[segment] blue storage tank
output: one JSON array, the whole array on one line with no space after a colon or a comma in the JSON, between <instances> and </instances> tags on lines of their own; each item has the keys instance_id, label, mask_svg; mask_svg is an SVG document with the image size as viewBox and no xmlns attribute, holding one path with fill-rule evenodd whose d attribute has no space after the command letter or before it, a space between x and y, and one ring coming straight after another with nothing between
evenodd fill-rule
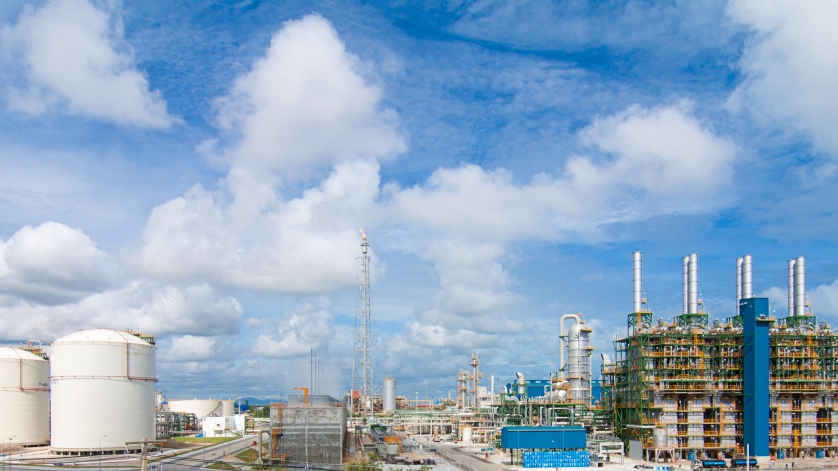
<instances>
[{"instance_id":1,"label":"blue storage tank","mask_svg":"<svg viewBox=\"0 0 838 471\"><path fill-rule=\"evenodd\" d=\"M516 427L504 427L501 431L501 447L507 449L550 449L554 450L569 449L586 449L586 432L584 427L576 426L547 427L518 426Z\"/></svg>"},{"instance_id":2,"label":"blue storage tank","mask_svg":"<svg viewBox=\"0 0 838 471\"><path fill-rule=\"evenodd\" d=\"M785 450L778 450L777 453L777 459L785 459Z\"/></svg>"},{"instance_id":3,"label":"blue storage tank","mask_svg":"<svg viewBox=\"0 0 838 471\"><path fill-rule=\"evenodd\" d=\"M819 458L824 458L824 450L820 449L819 449L815 451L815 457L821 459Z\"/></svg>"}]
</instances>

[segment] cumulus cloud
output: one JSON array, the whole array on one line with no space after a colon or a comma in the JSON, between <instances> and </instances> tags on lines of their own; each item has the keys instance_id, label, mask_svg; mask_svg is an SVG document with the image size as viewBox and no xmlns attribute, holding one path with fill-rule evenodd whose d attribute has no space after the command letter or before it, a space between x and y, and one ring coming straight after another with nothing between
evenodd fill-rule
<instances>
[{"instance_id":1,"label":"cumulus cloud","mask_svg":"<svg viewBox=\"0 0 838 471\"><path fill-rule=\"evenodd\" d=\"M218 339L213 337L204 337L189 335L172 337L168 347L160 350L158 356L161 360L171 362L198 361L203 361L213 359L215 355L215 351Z\"/></svg>"},{"instance_id":2,"label":"cumulus cloud","mask_svg":"<svg viewBox=\"0 0 838 471\"><path fill-rule=\"evenodd\" d=\"M311 350L317 349L326 344L334 335L331 324L332 316L327 310L316 310L310 306L306 306L301 312L289 314L274 333L266 334L260 334L256 340L252 353L263 356L281 358L287 358L309 354Z\"/></svg>"},{"instance_id":3,"label":"cumulus cloud","mask_svg":"<svg viewBox=\"0 0 838 471\"><path fill-rule=\"evenodd\" d=\"M834 84L834 77L838 76L838 56L834 53L838 45L838 34L834 26L838 18L838 4L828 0L801 3L789 1L763 2L756 0L738 0L729 2L727 11L731 18L752 33L739 65L746 78L731 97L731 105L735 108L744 107L765 120L777 122L780 127L788 125L812 139L818 148L838 157L838 136L834 131L838 125L838 91Z\"/></svg>"},{"instance_id":4,"label":"cumulus cloud","mask_svg":"<svg viewBox=\"0 0 838 471\"><path fill-rule=\"evenodd\" d=\"M23 227L5 242L0 239L0 293L22 298L34 303L47 304L58 304L70 301L76 301L90 294L110 287L118 276L117 268L107 259L107 254L98 248L96 243L82 231L49 220L34 228L30 226Z\"/></svg>"},{"instance_id":5,"label":"cumulus cloud","mask_svg":"<svg viewBox=\"0 0 838 471\"><path fill-rule=\"evenodd\" d=\"M579 134L580 141L589 146L595 155L571 157L557 175L538 174L527 184L519 185L514 182L511 173L505 169L487 170L473 164L451 169L438 169L425 184L405 189L388 186L395 204L406 219L445 233L462 235L478 240L500 241L519 239L559 239L570 233L588 233L609 222L644 219L659 214L692 213L716 207L724 201L723 190L730 185L736 148L730 141L715 134L709 126L692 115L687 102L671 106L647 109L635 106L615 115L596 120ZM701 198L694 197L700 189Z\"/></svg>"},{"instance_id":6,"label":"cumulus cloud","mask_svg":"<svg viewBox=\"0 0 838 471\"><path fill-rule=\"evenodd\" d=\"M255 290L302 294L327 292L354 284L355 257L360 253L358 227L374 223L380 215L375 200L379 194L379 168L377 160L403 151L406 145L395 129L395 114L380 106L381 91L358 72L358 59L347 51L331 25L320 16L311 16L287 23L274 36L266 55L255 63L251 70L237 79L229 95L218 100L218 123L232 138L232 143L220 150L230 167L216 193L197 186L180 197L160 205L151 212L136 262L148 275L172 280L205 279L217 284ZM288 177L311 166L334 165L329 176L294 199L284 198L280 190Z\"/></svg>"},{"instance_id":7,"label":"cumulus cloud","mask_svg":"<svg viewBox=\"0 0 838 471\"><path fill-rule=\"evenodd\" d=\"M811 301L812 309L815 314L822 313L820 314L826 313L833 314L838 313L838 279L829 284L823 284L816 287L808 292L808 297Z\"/></svg>"},{"instance_id":8,"label":"cumulus cloud","mask_svg":"<svg viewBox=\"0 0 838 471\"><path fill-rule=\"evenodd\" d=\"M98 9L86 0L54 0L39 8L26 7L15 25L7 26L2 31L2 43L22 65L26 86L19 88L12 87L7 100L11 108L31 114L41 114L56 108L74 114L101 120L147 128L165 128L180 120L169 115L166 110L166 103L159 91L151 91L146 77L138 69L130 46L124 42L120 17Z\"/></svg>"},{"instance_id":9,"label":"cumulus cloud","mask_svg":"<svg viewBox=\"0 0 838 471\"><path fill-rule=\"evenodd\" d=\"M408 328L410 341L416 344L427 347L437 347L471 349L482 347L488 348L497 344L498 337L495 335L475 332L467 329L462 329L450 330L444 326L438 325L426 324L418 322L409 322L406 327Z\"/></svg>"},{"instance_id":10,"label":"cumulus cloud","mask_svg":"<svg viewBox=\"0 0 838 471\"><path fill-rule=\"evenodd\" d=\"M25 339L34 338L53 339L79 329L100 327L123 328L134 326L155 334L175 334L216 335L236 333L243 310L236 298L221 293L206 283L182 286L163 285L147 280L131 281L121 288L93 294L76 302L51 306L31 303L24 300L17 300L0 307L0 335L5 339Z\"/></svg>"},{"instance_id":11,"label":"cumulus cloud","mask_svg":"<svg viewBox=\"0 0 838 471\"><path fill-rule=\"evenodd\" d=\"M396 113L380 106L381 89L370 83L360 74L359 58L347 51L331 24L321 16L308 16L299 20L286 22L281 30L274 35L265 56L257 61L249 72L236 80L229 95L218 100L218 123L223 130L241 137L226 156L235 163L293 172L302 170L312 165L332 164L348 160L383 158L403 152L406 147L403 139L396 131Z\"/></svg>"},{"instance_id":12,"label":"cumulus cloud","mask_svg":"<svg viewBox=\"0 0 838 471\"><path fill-rule=\"evenodd\" d=\"M137 262L148 275L165 279L206 279L218 284L262 291L304 294L327 292L354 284L355 257L360 254L360 235L357 228L375 214L373 199L378 191L378 165L370 162L340 163L330 176L317 187L305 191L301 197L279 202L271 209L254 213L243 210L234 203L225 205L222 198L199 187L192 188L187 194L156 207L152 212L145 230Z\"/></svg>"}]
</instances>

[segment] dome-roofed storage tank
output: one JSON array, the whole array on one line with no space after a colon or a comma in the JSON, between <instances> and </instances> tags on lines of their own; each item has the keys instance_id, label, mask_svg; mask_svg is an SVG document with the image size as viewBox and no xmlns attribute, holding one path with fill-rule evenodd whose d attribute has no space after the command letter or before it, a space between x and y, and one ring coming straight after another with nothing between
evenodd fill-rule
<instances>
[{"instance_id":1,"label":"dome-roofed storage tank","mask_svg":"<svg viewBox=\"0 0 838 471\"><path fill-rule=\"evenodd\" d=\"M61 338L51 344L52 389L52 430L51 451L58 454L68 454L107 451L122 451L126 449L126 442L137 442L146 438L153 441L156 437L155 391L155 346L143 339L154 341L151 337L109 329L94 329L80 331Z\"/></svg>"},{"instance_id":2,"label":"dome-roofed storage tank","mask_svg":"<svg viewBox=\"0 0 838 471\"><path fill-rule=\"evenodd\" d=\"M50 438L49 417L49 361L45 358L20 348L8 347L0 347L0 437L13 437L12 443L18 445L39 445L48 443Z\"/></svg>"},{"instance_id":3,"label":"dome-roofed storage tank","mask_svg":"<svg viewBox=\"0 0 838 471\"><path fill-rule=\"evenodd\" d=\"M170 399L168 402L169 411L174 412L195 414L197 419L201 419L212 414L221 408L221 400L205 399L196 399Z\"/></svg>"},{"instance_id":4,"label":"dome-roofed storage tank","mask_svg":"<svg viewBox=\"0 0 838 471\"><path fill-rule=\"evenodd\" d=\"M382 396L382 408L384 412L396 410L396 380L388 375L383 381Z\"/></svg>"}]
</instances>

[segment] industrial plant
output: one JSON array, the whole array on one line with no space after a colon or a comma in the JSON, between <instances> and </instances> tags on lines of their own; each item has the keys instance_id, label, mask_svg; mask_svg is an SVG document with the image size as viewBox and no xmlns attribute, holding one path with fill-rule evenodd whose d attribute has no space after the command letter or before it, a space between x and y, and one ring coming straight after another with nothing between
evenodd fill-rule
<instances>
[{"instance_id":1,"label":"industrial plant","mask_svg":"<svg viewBox=\"0 0 838 471\"><path fill-rule=\"evenodd\" d=\"M47 350L34 340L17 347L0 347L0 435L19 448L18 463L26 463L27 448L58 457L143 454L156 450L159 454L177 438L252 440L253 464L340 470L350 463L374 459L396 464L433 464L458 450L479 450L481 461L529 468L578 468L616 466L618 462L677 464L697 468L769 466L773 460L835 458L838 440L838 332L814 315L806 294L806 260L802 256L788 261L788 313L779 319L772 315L767 298L754 297L754 262L751 254L735 260L735 311L726 319L711 319L700 298L698 253L682 259L683 312L669 322L652 314L644 294L642 253L633 253L633 305L627 315L626 336L614 339L612 351L600 352L601 369L593 371L592 325L580 314L559 314L558 367L534 379L515 371L502 373L509 381L496 387L496 373L484 374L477 352L465 359L461 370L450 372L457 394L437 401L398 393L397 378L384 374L377 384L373 382L372 329L369 246L362 230L361 256L357 260L355 330L351 388L339 398L310 393L309 387L259 408L239 398L168 398L156 388L155 337L136 330L91 329L72 333L53 341Z\"/></svg>"}]
</instances>

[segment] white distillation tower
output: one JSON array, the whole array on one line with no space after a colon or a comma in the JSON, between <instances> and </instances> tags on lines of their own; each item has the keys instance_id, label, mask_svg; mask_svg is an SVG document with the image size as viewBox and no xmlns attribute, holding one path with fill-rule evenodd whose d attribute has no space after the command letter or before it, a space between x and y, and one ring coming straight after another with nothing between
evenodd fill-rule
<instances>
[{"instance_id":1,"label":"white distillation tower","mask_svg":"<svg viewBox=\"0 0 838 471\"><path fill-rule=\"evenodd\" d=\"M560 388L566 380L569 384L569 393L571 402L590 402L591 392L591 354L593 349L590 345L590 335L592 331L577 314L569 314L562 316L560 322L560 375L553 388ZM564 328L566 319L574 319L575 321L568 330L565 337ZM567 343L567 362L564 361L564 344L565 338ZM566 377L562 377L562 373L566 371Z\"/></svg>"}]
</instances>

